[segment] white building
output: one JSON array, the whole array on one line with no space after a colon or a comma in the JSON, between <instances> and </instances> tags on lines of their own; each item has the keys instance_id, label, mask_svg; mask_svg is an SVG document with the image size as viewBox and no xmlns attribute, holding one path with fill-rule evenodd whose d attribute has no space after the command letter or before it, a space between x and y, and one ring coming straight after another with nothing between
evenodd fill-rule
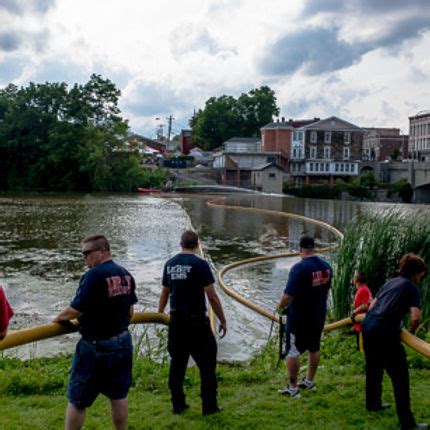
<instances>
[{"instance_id":1,"label":"white building","mask_svg":"<svg viewBox=\"0 0 430 430\"><path fill-rule=\"evenodd\" d=\"M415 116L409 117L409 152L410 156L421 161L430 161L430 110L418 112Z\"/></svg>"}]
</instances>

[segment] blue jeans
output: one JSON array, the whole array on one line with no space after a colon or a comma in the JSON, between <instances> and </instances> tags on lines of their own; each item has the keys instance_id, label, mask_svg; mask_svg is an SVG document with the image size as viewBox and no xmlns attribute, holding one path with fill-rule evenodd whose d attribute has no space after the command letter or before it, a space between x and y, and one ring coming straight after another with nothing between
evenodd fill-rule
<instances>
[{"instance_id":1,"label":"blue jeans","mask_svg":"<svg viewBox=\"0 0 430 430\"><path fill-rule=\"evenodd\" d=\"M131 385L132 369L132 354L133 350L130 332L126 331L120 335L106 340L88 340L81 338L76 347L76 351L73 359L70 380L67 389L67 397L70 403L79 409L83 409L92 405L100 392L112 400L117 400L126 398Z\"/></svg>"}]
</instances>

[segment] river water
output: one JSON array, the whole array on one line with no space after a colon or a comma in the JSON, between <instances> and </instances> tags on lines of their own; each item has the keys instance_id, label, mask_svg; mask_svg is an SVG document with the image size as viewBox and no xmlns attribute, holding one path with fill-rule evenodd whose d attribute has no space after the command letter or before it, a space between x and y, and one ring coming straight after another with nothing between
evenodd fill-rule
<instances>
[{"instance_id":1,"label":"river water","mask_svg":"<svg viewBox=\"0 0 430 430\"><path fill-rule=\"evenodd\" d=\"M172 195L171 199L134 194L64 195L8 194L0 196L0 281L6 284L6 293L15 311L10 329L15 329L50 322L59 311L70 303L81 275L85 269L80 251L82 239L89 234L102 233L110 239L114 259L129 270L136 279L139 302L135 310L156 311L159 297L161 273L165 261L179 250L180 233L189 226L189 219L200 234L205 254L216 270L229 263L253 256L284 252L295 249L300 235L306 233L314 235L322 245L336 239L325 230L312 224L271 215L208 207L206 203L215 196L195 195ZM255 194L228 195L225 204L292 212L321 220L343 229L358 212L370 210L383 211L393 205L293 198L285 196L270 196ZM220 291L229 327L228 335L219 343L219 356L224 359L245 360L265 344L270 328L270 322L237 303ZM261 264L231 272L226 278L231 288L268 309L273 309L283 289L289 268L298 259L290 258ZM46 356L72 351L78 335L73 334L13 349L8 353L19 357ZM136 338L143 331L141 326L134 329Z\"/></svg>"}]
</instances>

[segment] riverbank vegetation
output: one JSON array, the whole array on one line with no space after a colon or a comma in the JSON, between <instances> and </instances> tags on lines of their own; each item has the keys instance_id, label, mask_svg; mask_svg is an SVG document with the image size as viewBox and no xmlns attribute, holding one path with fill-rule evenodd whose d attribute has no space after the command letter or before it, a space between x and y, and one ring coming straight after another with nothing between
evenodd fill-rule
<instances>
[{"instance_id":1,"label":"riverbank vegetation","mask_svg":"<svg viewBox=\"0 0 430 430\"><path fill-rule=\"evenodd\" d=\"M161 186L165 175L157 171L146 171L141 168L138 155L128 143L128 123L121 118L118 105L120 92L110 80L94 73L86 84L76 84L69 88L66 83L49 83L39 84L31 83L27 86L19 88L12 84L0 90L0 191L23 190L58 191L133 191L139 186Z\"/></svg>"},{"instance_id":2,"label":"riverbank vegetation","mask_svg":"<svg viewBox=\"0 0 430 430\"><path fill-rule=\"evenodd\" d=\"M220 404L225 408L222 413L208 417L201 417L198 372L195 367L188 369L185 384L190 409L180 416L171 414L170 398L167 386L168 374L168 363L160 357L154 361L154 351L144 350L135 360L133 384L129 397L130 410L129 429L141 430L148 429L237 429L254 428L271 430L288 428L301 429L376 429L397 428L397 419L394 407L380 413L367 413L364 406L364 356L355 349L355 338L347 331L324 334L322 345L322 361L317 377L317 390L313 392L304 392L301 399L289 399L278 394L277 390L286 384L286 374L283 364L274 370L277 359L276 338L261 353L248 363L240 364L222 364L218 365L219 396ZM65 393L71 358L62 356L57 358L33 359L25 362L15 359L0 359L0 429L5 430L20 430L57 429L62 428L66 402ZM408 359L411 370L411 391L413 410L420 421L429 420L428 401L430 394L430 362L408 349ZM111 429L111 424L107 400L102 395L88 412L85 429ZM391 386L387 377L384 381L383 399L394 404ZM162 347L156 354L166 350Z\"/></svg>"},{"instance_id":3,"label":"riverbank vegetation","mask_svg":"<svg viewBox=\"0 0 430 430\"><path fill-rule=\"evenodd\" d=\"M362 213L345 229L345 236L337 252L335 263L335 276L333 286L334 315L336 319L341 318L349 314L352 308L352 301L356 289L350 284L355 269L368 274L368 284L374 296L387 278L395 275L400 257L406 253L413 252L421 256L426 262L430 262L430 226L428 222L428 213L396 209L383 213L370 212ZM423 323L421 327L422 332L430 331L430 275L423 278L420 288L423 308Z\"/></svg>"},{"instance_id":4,"label":"riverbank vegetation","mask_svg":"<svg viewBox=\"0 0 430 430\"><path fill-rule=\"evenodd\" d=\"M349 182L338 179L333 185L325 184L312 184L297 186L289 183L285 183L283 189L283 193L305 198L338 199L347 196L350 198L362 200L373 200L377 199L377 191L380 190L386 199L390 199L395 198L400 200L405 203L410 203L413 196L413 190L411 185L404 179L389 184L379 183L373 173L369 173Z\"/></svg>"}]
</instances>

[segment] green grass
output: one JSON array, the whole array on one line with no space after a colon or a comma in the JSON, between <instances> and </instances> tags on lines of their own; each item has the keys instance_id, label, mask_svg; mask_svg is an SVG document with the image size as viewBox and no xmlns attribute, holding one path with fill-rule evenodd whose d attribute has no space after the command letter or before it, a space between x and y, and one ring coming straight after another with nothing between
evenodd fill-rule
<instances>
[{"instance_id":1,"label":"green grass","mask_svg":"<svg viewBox=\"0 0 430 430\"><path fill-rule=\"evenodd\" d=\"M200 412L199 383L198 371L193 367L188 369L185 384L190 409L181 416L171 414L170 396L167 387L168 366L142 357L136 360L134 370L134 383L129 396L129 429L286 429L382 429L397 428L397 419L394 407L382 413L366 413L364 406L364 356L355 350L355 339L344 332L324 336L322 347L323 356L317 377L318 391L303 394L302 399L288 399L279 395L276 390L286 384L286 374L283 364L273 373L276 358L276 340L262 353L246 364L224 364L218 366L219 402L226 409L216 416L202 417ZM11 359L0 359L0 430L13 430L62 429L66 404L65 393L71 357L59 357L48 359L36 359L25 362ZM411 369L411 392L413 409L418 420L430 420L428 401L430 397L430 361L408 351L408 356ZM112 429L106 398L100 396L87 414L85 429ZM393 402L392 387L385 377L383 400Z\"/></svg>"},{"instance_id":2,"label":"green grass","mask_svg":"<svg viewBox=\"0 0 430 430\"><path fill-rule=\"evenodd\" d=\"M362 213L349 225L345 232L345 236L335 258L335 275L333 285L333 311L335 319L339 319L349 314L352 308L352 302L355 291L355 287L351 285L352 276L356 269L366 273L368 277L368 284L374 296L387 278L396 273L401 256L409 252L413 252L421 256L430 265L430 226L427 213L395 210L384 213ZM421 290L423 317L424 321L422 333L428 331L430 318L430 276L426 276L421 283Z\"/></svg>"}]
</instances>

